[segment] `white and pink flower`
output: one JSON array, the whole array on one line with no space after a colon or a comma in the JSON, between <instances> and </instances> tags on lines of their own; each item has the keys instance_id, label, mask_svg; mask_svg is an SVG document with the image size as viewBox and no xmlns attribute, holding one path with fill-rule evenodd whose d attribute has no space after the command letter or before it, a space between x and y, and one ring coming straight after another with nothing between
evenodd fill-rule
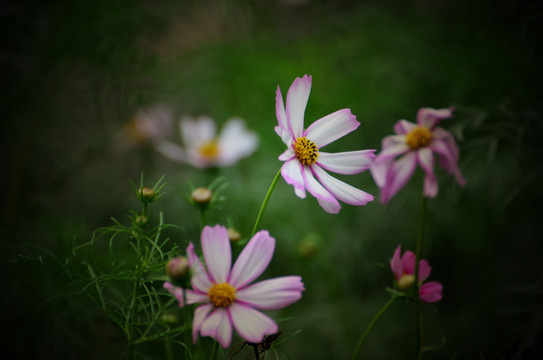
<instances>
[{"instance_id":1,"label":"white and pink flower","mask_svg":"<svg viewBox=\"0 0 543 360\"><path fill-rule=\"evenodd\" d=\"M305 198L306 190L316 198L323 209L330 213L338 213L341 208L339 201L358 206L365 205L375 197L329 175L327 171L342 174L355 174L363 172L369 168L374 157L375 150L364 150L335 153L328 153L320 150L325 146L357 129L360 124L348 108L339 110L316 121L304 130L304 115L311 88L312 80L311 76L306 75L302 78L296 78L288 90L285 108L279 85L276 92L276 114L278 122L275 130L287 147L286 151L279 156L279 160L284 161L281 171L282 176L288 184L293 185L295 193L299 198Z\"/></svg>"},{"instance_id":2,"label":"white and pink flower","mask_svg":"<svg viewBox=\"0 0 543 360\"><path fill-rule=\"evenodd\" d=\"M219 135L217 135L216 124L214 120L206 116L195 118L185 116L180 119L179 128L184 148L165 139L155 142L155 146L158 151L167 157L175 161L187 163L198 168L219 167L226 167L234 164L241 159L250 155L255 151L258 145L258 138L256 134L246 129L244 121L240 118L235 117L228 120L224 125Z\"/></svg>"},{"instance_id":3,"label":"white and pink flower","mask_svg":"<svg viewBox=\"0 0 543 360\"><path fill-rule=\"evenodd\" d=\"M276 310L287 306L300 299L304 286L299 276L285 276L253 283L264 271L270 262L275 248L275 239L266 231L260 231L249 241L231 268L231 247L226 228L218 225L214 227L207 226L202 230L201 241L205 267L196 254L192 242L187 249L188 261L192 272L191 283L192 289L182 289L167 282L163 284L177 299L180 306L184 306L184 297L187 304L202 303L195 309L192 329L194 343L199 335L214 337L224 349L230 346L234 327L240 336L248 342L261 343L264 337L278 332L278 326L274 321L258 310Z\"/></svg>"},{"instance_id":4,"label":"white and pink flower","mask_svg":"<svg viewBox=\"0 0 543 360\"><path fill-rule=\"evenodd\" d=\"M407 251L401 256L401 245L398 245L390 262L391 269L394 275L395 281L398 288L403 291L408 289L413 285L416 280L414 274L415 273L416 257L412 251ZM425 282L431 273L431 268L427 260L423 259L419 261L418 275L419 289L419 298L421 301L429 303L436 302L442 299L442 295L443 287L441 283L435 281Z\"/></svg>"},{"instance_id":5,"label":"white and pink flower","mask_svg":"<svg viewBox=\"0 0 543 360\"><path fill-rule=\"evenodd\" d=\"M463 177L458 166L459 150L454 138L451 133L438 126L441 120L452 117L453 108L436 109L428 108L420 108L417 115L417 124L402 120L398 121L393 128L396 134L385 137L382 142L382 150L374 160L370 170L376 183L381 191L380 199L382 203L387 203L407 182L413 174L417 165L421 166L425 173L424 186L424 197L435 197L438 192L438 183L434 171L434 153L438 154L441 166L447 170L450 174L454 175L461 186L465 185L466 181Z\"/></svg>"}]
</instances>

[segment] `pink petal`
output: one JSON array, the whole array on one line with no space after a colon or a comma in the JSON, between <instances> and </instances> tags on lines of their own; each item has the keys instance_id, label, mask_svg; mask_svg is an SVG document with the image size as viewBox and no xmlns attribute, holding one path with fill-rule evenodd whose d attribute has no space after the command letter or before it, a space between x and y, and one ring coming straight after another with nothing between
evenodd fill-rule
<instances>
[{"instance_id":1,"label":"pink petal","mask_svg":"<svg viewBox=\"0 0 543 360\"><path fill-rule=\"evenodd\" d=\"M198 335L198 331L199 332L202 325L208 314L214 307L212 304L207 304L199 306L195 309L192 327L193 343L196 343Z\"/></svg>"},{"instance_id":2,"label":"pink petal","mask_svg":"<svg viewBox=\"0 0 543 360\"><path fill-rule=\"evenodd\" d=\"M317 199L318 202L322 209L331 214L336 214L340 212L341 206L337 200L333 201L326 201L321 199Z\"/></svg>"},{"instance_id":3,"label":"pink petal","mask_svg":"<svg viewBox=\"0 0 543 360\"><path fill-rule=\"evenodd\" d=\"M466 183L466 181L463 177L461 171L458 166L456 157L455 150L451 148L449 144L443 140L434 139L431 143L429 148L440 155L440 162L441 166L447 170L449 174L453 174L456 178L459 184L463 187Z\"/></svg>"},{"instance_id":4,"label":"pink petal","mask_svg":"<svg viewBox=\"0 0 543 360\"><path fill-rule=\"evenodd\" d=\"M256 149L258 145L258 137L253 133L247 130L243 121L239 118L232 118L227 122L222 130L218 140L218 145L220 149L218 163L222 166L228 166L233 164L239 160L253 153Z\"/></svg>"},{"instance_id":5,"label":"pink petal","mask_svg":"<svg viewBox=\"0 0 543 360\"><path fill-rule=\"evenodd\" d=\"M360 124L356 119L356 117L352 114L350 109L341 109L316 121L308 127L304 134L308 139L312 140L319 149L357 129Z\"/></svg>"},{"instance_id":6,"label":"pink petal","mask_svg":"<svg viewBox=\"0 0 543 360\"><path fill-rule=\"evenodd\" d=\"M415 152L409 152L393 164L387 175L386 183L381 192L381 202L386 203L408 182L414 171L416 166L416 156Z\"/></svg>"},{"instance_id":7,"label":"pink petal","mask_svg":"<svg viewBox=\"0 0 543 360\"><path fill-rule=\"evenodd\" d=\"M301 198L305 198L305 188L303 178L302 176L303 166L296 157L292 159L285 162L281 168L281 172L282 176L287 184L293 185L295 188L296 195Z\"/></svg>"},{"instance_id":8,"label":"pink petal","mask_svg":"<svg viewBox=\"0 0 543 360\"><path fill-rule=\"evenodd\" d=\"M392 258L390 261L391 270L395 276L395 280L398 281L400 280L404 273L403 264L401 258L401 245L398 245L395 250Z\"/></svg>"},{"instance_id":9,"label":"pink petal","mask_svg":"<svg viewBox=\"0 0 543 360\"><path fill-rule=\"evenodd\" d=\"M229 276L231 264L231 247L229 238L225 227L218 225L214 227L207 226L202 230L201 241L203 254L209 273L211 280L217 284L226 282Z\"/></svg>"},{"instance_id":10,"label":"pink petal","mask_svg":"<svg viewBox=\"0 0 543 360\"><path fill-rule=\"evenodd\" d=\"M414 252L407 250L401 258L403 270L404 273L409 275L414 274L415 270L415 259L416 257Z\"/></svg>"},{"instance_id":11,"label":"pink petal","mask_svg":"<svg viewBox=\"0 0 543 360\"><path fill-rule=\"evenodd\" d=\"M374 197L367 193L333 177L317 165L312 165L311 169L320 183L337 199L351 205L360 206L366 205L369 201L373 201Z\"/></svg>"},{"instance_id":12,"label":"pink petal","mask_svg":"<svg viewBox=\"0 0 543 360\"><path fill-rule=\"evenodd\" d=\"M303 171L302 175L305 187L313 196L324 203L324 208L327 212L334 211L333 214L338 212L341 207L333 195L327 190L315 179L309 166L303 166ZM318 203L322 206L321 202ZM337 212L335 212L336 208Z\"/></svg>"},{"instance_id":13,"label":"pink petal","mask_svg":"<svg viewBox=\"0 0 543 360\"><path fill-rule=\"evenodd\" d=\"M401 135L405 135L415 128L416 128L417 125L411 122L404 120L399 120L394 126L394 130L396 134Z\"/></svg>"},{"instance_id":14,"label":"pink petal","mask_svg":"<svg viewBox=\"0 0 543 360\"><path fill-rule=\"evenodd\" d=\"M183 289L175 286L169 282L164 282L163 287L169 291L177 300L179 304L179 307L183 307L184 305Z\"/></svg>"},{"instance_id":15,"label":"pink petal","mask_svg":"<svg viewBox=\"0 0 543 360\"><path fill-rule=\"evenodd\" d=\"M276 91L276 115L278 122L278 126L275 127L275 130L285 144L290 145L292 133L289 129L289 125L284 105L283 100L282 94L279 85Z\"/></svg>"},{"instance_id":16,"label":"pink petal","mask_svg":"<svg viewBox=\"0 0 543 360\"><path fill-rule=\"evenodd\" d=\"M424 187L424 196L432 198L436 196L438 192L438 184L437 179L434 173L434 160L432 152L430 148L421 148L416 152L418 161L422 168L425 172Z\"/></svg>"},{"instance_id":17,"label":"pink petal","mask_svg":"<svg viewBox=\"0 0 543 360\"><path fill-rule=\"evenodd\" d=\"M394 164L394 159L398 156L406 153L410 150L406 143L400 143L390 146L384 147L382 151L378 154L371 165L370 170L372 176L378 187L383 188L386 184L387 179L388 175Z\"/></svg>"},{"instance_id":18,"label":"pink petal","mask_svg":"<svg viewBox=\"0 0 543 360\"><path fill-rule=\"evenodd\" d=\"M277 158L281 161L287 161L292 159L296 156L293 148L291 147L288 148Z\"/></svg>"},{"instance_id":19,"label":"pink petal","mask_svg":"<svg viewBox=\"0 0 543 360\"><path fill-rule=\"evenodd\" d=\"M309 96L311 89L312 77L307 75L302 78L296 78L290 87L287 94L286 109L287 119L289 124L289 128L296 139L302 136L304 124L304 115Z\"/></svg>"},{"instance_id":20,"label":"pink petal","mask_svg":"<svg viewBox=\"0 0 543 360\"><path fill-rule=\"evenodd\" d=\"M275 247L275 239L269 235L268 231L258 231L245 247L234 264L228 283L238 290L242 288L262 274L269 264L273 255Z\"/></svg>"},{"instance_id":21,"label":"pink petal","mask_svg":"<svg viewBox=\"0 0 543 360\"><path fill-rule=\"evenodd\" d=\"M153 141L153 145L156 150L168 158L174 161L179 162L187 162L187 155L183 149L179 146L167 140Z\"/></svg>"},{"instance_id":22,"label":"pink petal","mask_svg":"<svg viewBox=\"0 0 543 360\"><path fill-rule=\"evenodd\" d=\"M232 325L230 321L229 314L226 308L220 307L216 307L204 320L200 328L200 334L203 336L210 336L216 339L223 348L227 348L230 346L232 335Z\"/></svg>"},{"instance_id":23,"label":"pink petal","mask_svg":"<svg viewBox=\"0 0 543 360\"><path fill-rule=\"evenodd\" d=\"M375 150L361 150L357 151L334 153L319 152L319 155L317 163L325 169L340 174L356 174L365 171L370 167L375 156L374 154Z\"/></svg>"},{"instance_id":24,"label":"pink petal","mask_svg":"<svg viewBox=\"0 0 543 360\"><path fill-rule=\"evenodd\" d=\"M305 290L300 276L286 276L263 281L253 284L241 290L236 292L236 299L241 302L245 303L254 308L265 310L276 310L287 306L297 301L302 297L301 292Z\"/></svg>"},{"instance_id":25,"label":"pink petal","mask_svg":"<svg viewBox=\"0 0 543 360\"><path fill-rule=\"evenodd\" d=\"M252 308L235 302L227 308L228 309L233 325L241 337L248 342L254 343L258 343L262 342L265 335L270 335L278 332L277 324L267 316Z\"/></svg>"},{"instance_id":26,"label":"pink petal","mask_svg":"<svg viewBox=\"0 0 543 360\"><path fill-rule=\"evenodd\" d=\"M418 278L419 283L423 282L430 276L431 272L431 268L427 260L423 259L419 261Z\"/></svg>"},{"instance_id":27,"label":"pink petal","mask_svg":"<svg viewBox=\"0 0 543 360\"><path fill-rule=\"evenodd\" d=\"M419 108L417 115L417 123L422 126L429 127L427 128L433 129L441 120L452 117L452 111L455 109L451 108L436 109L430 108Z\"/></svg>"},{"instance_id":28,"label":"pink petal","mask_svg":"<svg viewBox=\"0 0 543 360\"><path fill-rule=\"evenodd\" d=\"M194 246L191 242L187 248L188 261L191 272L191 280L190 280L192 288L201 293L206 294L212 285L211 280L207 272L204 267L199 258L195 253Z\"/></svg>"},{"instance_id":29,"label":"pink petal","mask_svg":"<svg viewBox=\"0 0 543 360\"><path fill-rule=\"evenodd\" d=\"M419 289L419 297L421 301L429 303L440 301L442 298L443 285L438 282L427 282L422 285Z\"/></svg>"}]
</instances>

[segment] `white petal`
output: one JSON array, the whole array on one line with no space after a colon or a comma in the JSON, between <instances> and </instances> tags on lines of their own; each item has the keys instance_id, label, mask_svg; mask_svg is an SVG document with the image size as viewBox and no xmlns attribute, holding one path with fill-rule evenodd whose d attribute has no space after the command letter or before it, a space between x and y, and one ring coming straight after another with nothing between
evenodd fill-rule
<instances>
[{"instance_id":1,"label":"white petal","mask_svg":"<svg viewBox=\"0 0 543 360\"><path fill-rule=\"evenodd\" d=\"M280 155L278 159L281 161L287 161L292 159L295 157L295 153L292 147L289 147Z\"/></svg>"},{"instance_id":2,"label":"white petal","mask_svg":"<svg viewBox=\"0 0 543 360\"><path fill-rule=\"evenodd\" d=\"M215 122L210 117L202 116L195 120L189 116L183 116L179 124L183 142L186 148L196 149L201 145L214 139L216 135L216 129Z\"/></svg>"},{"instance_id":3,"label":"white petal","mask_svg":"<svg viewBox=\"0 0 543 360\"><path fill-rule=\"evenodd\" d=\"M191 242L187 249L188 260L191 271L191 277L190 281L193 289L201 293L206 294L212 285L211 281L207 272L204 267L199 258L194 251L194 246Z\"/></svg>"},{"instance_id":4,"label":"white petal","mask_svg":"<svg viewBox=\"0 0 543 360\"><path fill-rule=\"evenodd\" d=\"M153 145L156 150L168 158L174 161L179 162L187 162L187 156L184 150L179 146L167 140L153 141Z\"/></svg>"},{"instance_id":5,"label":"white petal","mask_svg":"<svg viewBox=\"0 0 543 360\"><path fill-rule=\"evenodd\" d=\"M206 304L200 306L195 309L192 327L193 339L193 343L196 343L198 335L198 331L199 332L203 322L209 313L214 307L212 304Z\"/></svg>"},{"instance_id":6,"label":"white petal","mask_svg":"<svg viewBox=\"0 0 543 360\"><path fill-rule=\"evenodd\" d=\"M236 292L236 299L253 307L264 310L276 310L287 306L295 302L301 298L301 292L305 290L300 276L286 276L267 280L253 284L241 290Z\"/></svg>"},{"instance_id":7,"label":"white petal","mask_svg":"<svg viewBox=\"0 0 543 360\"><path fill-rule=\"evenodd\" d=\"M218 162L220 166L228 166L249 155L254 152L258 145L258 137L253 133L247 130L243 121L239 118L231 118L225 125L219 137L218 143L220 152Z\"/></svg>"},{"instance_id":8,"label":"white petal","mask_svg":"<svg viewBox=\"0 0 543 360\"><path fill-rule=\"evenodd\" d=\"M289 128L294 136L296 138L301 137L303 132L304 122L304 115L310 92L312 80L311 76L306 75L302 78L296 78L290 87L287 94L286 109L287 118L289 123Z\"/></svg>"},{"instance_id":9,"label":"white petal","mask_svg":"<svg viewBox=\"0 0 543 360\"><path fill-rule=\"evenodd\" d=\"M228 308L232 321L233 325L241 337L247 341L253 343L261 343L265 335L269 335L277 333L278 329L277 324L267 316L252 308L238 303L234 303L228 307Z\"/></svg>"},{"instance_id":10,"label":"white petal","mask_svg":"<svg viewBox=\"0 0 543 360\"><path fill-rule=\"evenodd\" d=\"M306 188L318 201L320 205L326 212L336 214L334 213L338 213L341 208L341 206L334 196L327 190L315 179L311 170L309 166L303 166L304 173L302 173L304 184Z\"/></svg>"},{"instance_id":11,"label":"white petal","mask_svg":"<svg viewBox=\"0 0 543 360\"><path fill-rule=\"evenodd\" d=\"M289 129L289 124L286 113L281 91L278 85L276 92L276 113L278 124L275 128L276 133L280 136L283 142L288 146L291 141L292 133Z\"/></svg>"},{"instance_id":12,"label":"white petal","mask_svg":"<svg viewBox=\"0 0 543 360\"><path fill-rule=\"evenodd\" d=\"M230 278L227 282L236 289L241 289L262 274L269 264L273 255L275 247L275 239L269 235L268 231L258 231L245 247L236 261L232 269Z\"/></svg>"},{"instance_id":13,"label":"white petal","mask_svg":"<svg viewBox=\"0 0 543 360\"><path fill-rule=\"evenodd\" d=\"M212 281L218 284L226 282L229 276L231 264L231 247L229 238L225 227L218 225L214 227L207 226L202 230L201 241L202 249L207 268Z\"/></svg>"},{"instance_id":14,"label":"white petal","mask_svg":"<svg viewBox=\"0 0 543 360\"><path fill-rule=\"evenodd\" d=\"M230 321L228 312L227 312L226 308L220 307L216 307L205 319L202 324L200 330L201 336L210 336L216 339L223 348L227 348L230 346L232 335L232 325Z\"/></svg>"},{"instance_id":15,"label":"white petal","mask_svg":"<svg viewBox=\"0 0 543 360\"><path fill-rule=\"evenodd\" d=\"M304 136L313 141L318 148L320 148L344 136L358 128L360 124L356 119L356 117L351 113L350 109L341 109L316 121L305 131Z\"/></svg>"},{"instance_id":16,"label":"white petal","mask_svg":"<svg viewBox=\"0 0 543 360\"><path fill-rule=\"evenodd\" d=\"M356 151L333 153L319 152L319 156L317 160L317 163L326 170L341 174L356 174L366 170L370 167L375 156L374 154L375 150L360 150Z\"/></svg>"},{"instance_id":17,"label":"white petal","mask_svg":"<svg viewBox=\"0 0 543 360\"><path fill-rule=\"evenodd\" d=\"M301 198L305 198L305 189L303 180L302 175L302 164L297 160L299 159L294 158L284 163L281 169L282 176L287 183L294 186L296 195Z\"/></svg>"},{"instance_id":18,"label":"white petal","mask_svg":"<svg viewBox=\"0 0 543 360\"><path fill-rule=\"evenodd\" d=\"M337 199L351 205L360 206L366 205L369 202L374 200L374 198L371 194L367 193L333 177L321 168L313 164L312 169L320 183Z\"/></svg>"}]
</instances>

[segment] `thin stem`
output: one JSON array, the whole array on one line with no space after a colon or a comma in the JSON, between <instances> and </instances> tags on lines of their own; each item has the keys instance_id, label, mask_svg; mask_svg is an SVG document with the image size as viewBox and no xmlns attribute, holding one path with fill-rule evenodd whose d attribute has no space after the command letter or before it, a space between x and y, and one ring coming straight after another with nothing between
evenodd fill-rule
<instances>
[{"instance_id":1,"label":"thin stem","mask_svg":"<svg viewBox=\"0 0 543 360\"><path fill-rule=\"evenodd\" d=\"M255 234L260 225L262 218L264 212L275 187L281 175L281 170L279 170L276 175L271 184L265 198L264 199L259 212L252 232L251 237L252 238Z\"/></svg>"},{"instance_id":2,"label":"thin stem","mask_svg":"<svg viewBox=\"0 0 543 360\"><path fill-rule=\"evenodd\" d=\"M360 351L368 335L372 329L375 324L392 303L400 296L396 295L392 295L392 296L388 301L380 310L375 316L370 323L362 335L358 343L354 353L351 360L355 360L357 358Z\"/></svg>"},{"instance_id":3,"label":"thin stem","mask_svg":"<svg viewBox=\"0 0 543 360\"><path fill-rule=\"evenodd\" d=\"M425 229L425 224L427 208L427 198L423 195L421 206L418 235L416 243L415 280L416 308L416 355L418 360L422 359L423 345L423 330L421 304L420 300L418 299L419 289L419 265L422 249L424 237Z\"/></svg>"},{"instance_id":4,"label":"thin stem","mask_svg":"<svg viewBox=\"0 0 543 360\"><path fill-rule=\"evenodd\" d=\"M165 347L166 357L167 360L172 360L174 359L173 355L173 351L171 342L169 338L167 339L166 339L164 343Z\"/></svg>"},{"instance_id":5,"label":"thin stem","mask_svg":"<svg viewBox=\"0 0 543 360\"><path fill-rule=\"evenodd\" d=\"M219 343L216 341L214 341L214 343L211 358L210 356L210 360L215 360L217 356L218 352Z\"/></svg>"}]
</instances>

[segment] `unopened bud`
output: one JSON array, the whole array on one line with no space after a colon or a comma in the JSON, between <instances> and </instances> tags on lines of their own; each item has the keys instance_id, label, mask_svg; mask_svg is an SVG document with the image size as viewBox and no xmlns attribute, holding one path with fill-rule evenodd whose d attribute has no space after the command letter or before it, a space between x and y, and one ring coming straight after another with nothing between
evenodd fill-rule
<instances>
[{"instance_id":1,"label":"unopened bud","mask_svg":"<svg viewBox=\"0 0 543 360\"><path fill-rule=\"evenodd\" d=\"M185 257L181 256L177 256L169 260L166 266L165 271L168 276L175 282L180 282L188 277L190 268L189 267L188 261Z\"/></svg>"},{"instance_id":2,"label":"unopened bud","mask_svg":"<svg viewBox=\"0 0 543 360\"><path fill-rule=\"evenodd\" d=\"M232 242L236 242L240 240L241 238L241 233L231 228L228 228L227 231L228 236L230 241Z\"/></svg>"},{"instance_id":3,"label":"unopened bud","mask_svg":"<svg viewBox=\"0 0 543 360\"><path fill-rule=\"evenodd\" d=\"M153 201L155 196L156 196L156 192L152 189L147 187L144 187L138 190L139 197L142 202L149 202Z\"/></svg>"},{"instance_id":4,"label":"unopened bud","mask_svg":"<svg viewBox=\"0 0 543 360\"><path fill-rule=\"evenodd\" d=\"M397 283L400 290L404 290L408 289L414 284L415 280L415 278L413 274L404 274L399 280Z\"/></svg>"},{"instance_id":5,"label":"unopened bud","mask_svg":"<svg viewBox=\"0 0 543 360\"><path fill-rule=\"evenodd\" d=\"M178 323L178 319L176 315L172 313L166 313L161 316L160 319L164 324L171 325Z\"/></svg>"},{"instance_id":6,"label":"unopened bud","mask_svg":"<svg viewBox=\"0 0 543 360\"><path fill-rule=\"evenodd\" d=\"M135 219L136 224L141 225L146 225L148 221L148 217L144 216L137 216Z\"/></svg>"},{"instance_id":7,"label":"unopened bud","mask_svg":"<svg viewBox=\"0 0 543 360\"><path fill-rule=\"evenodd\" d=\"M201 187L199 187L192 191L191 196L192 200L197 204L204 205L208 204L211 200L213 195L212 191L207 188Z\"/></svg>"}]
</instances>

